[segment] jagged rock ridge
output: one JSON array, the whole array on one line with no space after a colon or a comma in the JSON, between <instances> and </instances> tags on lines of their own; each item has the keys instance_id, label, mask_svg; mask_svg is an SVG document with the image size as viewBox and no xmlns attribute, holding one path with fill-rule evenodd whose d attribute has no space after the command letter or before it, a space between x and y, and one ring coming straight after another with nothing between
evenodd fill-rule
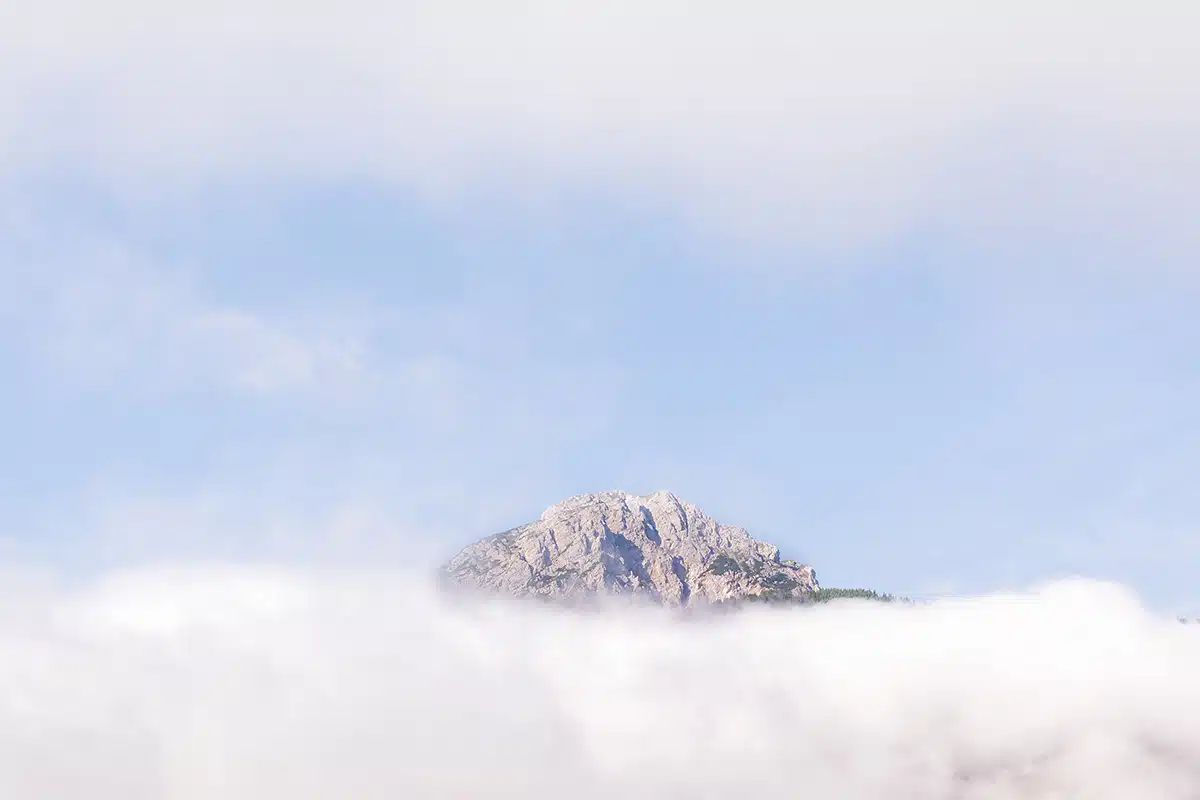
<instances>
[{"instance_id":1,"label":"jagged rock ridge","mask_svg":"<svg viewBox=\"0 0 1200 800\"><path fill-rule=\"evenodd\" d=\"M698 508L665 491L640 497L616 491L576 496L548 508L538 521L486 538L465 548L444 566L445 574L454 584L512 594L578 600L597 595L641 595L665 604L681 606L735 600L752 596L784 599L815 591L819 586L812 567L780 558L777 546L753 538L746 530L714 521Z\"/></svg>"}]
</instances>

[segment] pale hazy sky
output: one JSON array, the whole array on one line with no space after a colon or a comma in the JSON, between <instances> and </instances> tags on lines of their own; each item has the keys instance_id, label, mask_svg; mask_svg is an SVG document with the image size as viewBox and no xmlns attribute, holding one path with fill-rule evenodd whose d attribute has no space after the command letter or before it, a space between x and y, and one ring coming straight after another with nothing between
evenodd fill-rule
<instances>
[{"instance_id":1,"label":"pale hazy sky","mask_svg":"<svg viewBox=\"0 0 1200 800\"><path fill-rule=\"evenodd\" d=\"M1073 11L1069 3L841 3L837 12L812 4L639 2L561 3L194 2L19 0L0 10L0 530L4 558L71 569L156 560L433 560L472 539L534 518L544 506L579 491L668 489L813 564L824 584L920 593L989 591L1071 573L1122 581L1159 608L1200 613L1200 147L1200 58L1195 4L1156 2Z\"/></svg>"}]
</instances>

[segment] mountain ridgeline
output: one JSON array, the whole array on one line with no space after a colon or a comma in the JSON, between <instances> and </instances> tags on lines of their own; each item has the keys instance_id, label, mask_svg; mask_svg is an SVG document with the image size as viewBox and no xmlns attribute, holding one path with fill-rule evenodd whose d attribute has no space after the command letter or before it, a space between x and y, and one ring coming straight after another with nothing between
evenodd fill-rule
<instances>
[{"instance_id":1,"label":"mountain ridgeline","mask_svg":"<svg viewBox=\"0 0 1200 800\"><path fill-rule=\"evenodd\" d=\"M548 508L537 521L486 538L464 548L443 567L443 576L451 585L474 590L568 602L583 602L601 597L624 596L680 607L753 603L817 603L846 597L891 601L893 597L866 590L822 589L812 567L781 557L777 546L756 539L742 528L717 522L693 505L666 491L640 497L618 491L576 496Z\"/></svg>"}]
</instances>

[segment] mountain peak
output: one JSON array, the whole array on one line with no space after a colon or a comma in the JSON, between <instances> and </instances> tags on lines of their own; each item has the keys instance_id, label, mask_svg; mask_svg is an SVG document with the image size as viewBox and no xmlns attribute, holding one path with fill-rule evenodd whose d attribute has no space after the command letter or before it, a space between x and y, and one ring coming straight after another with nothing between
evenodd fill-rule
<instances>
[{"instance_id":1,"label":"mountain peak","mask_svg":"<svg viewBox=\"0 0 1200 800\"><path fill-rule=\"evenodd\" d=\"M683 505L673 493L664 490L648 495L636 495L620 491L607 491L575 495L548 507L540 516L543 521L577 513L584 508L599 506L623 506L627 508L636 508L653 506L660 507L674 506L681 509Z\"/></svg>"},{"instance_id":2,"label":"mountain peak","mask_svg":"<svg viewBox=\"0 0 1200 800\"><path fill-rule=\"evenodd\" d=\"M568 599L599 595L640 595L672 606L755 597L796 597L820 588L811 567L780 559L777 546L758 540L740 527L719 523L667 490L639 496L616 490L574 496L548 507L538 520L468 545L443 568L453 583L512 594Z\"/></svg>"}]
</instances>

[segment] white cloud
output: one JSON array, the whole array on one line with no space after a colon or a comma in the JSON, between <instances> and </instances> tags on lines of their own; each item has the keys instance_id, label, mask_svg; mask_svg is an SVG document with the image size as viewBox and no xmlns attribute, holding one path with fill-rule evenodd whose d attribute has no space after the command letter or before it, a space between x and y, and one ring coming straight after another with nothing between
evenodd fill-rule
<instances>
[{"instance_id":1,"label":"white cloud","mask_svg":"<svg viewBox=\"0 0 1200 800\"><path fill-rule=\"evenodd\" d=\"M43 344L42 350L71 372L98 383L129 382L167 388L198 386L259 395L302 390L338 395L361 390L372 378L365 356L366 344L358 335L322 327L322 320L309 325L291 320L274 320L257 313L205 298L185 272L148 264L125 251L102 248L77 256L78 265L42 267L43 274L34 279L45 306L24 323Z\"/></svg>"},{"instance_id":2,"label":"white cloud","mask_svg":"<svg viewBox=\"0 0 1200 800\"><path fill-rule=\"evenodd\" d=\"M510 527L537 515L535 498L563 492L555 482L557 470L542 457L497 472L494 460L444 451L454 445L408 449L363 450L339 440L324 448L310 441L297 441L260 451L243 443L219 449L208 469L183 480L159 459L149 464L108 463L106 470L91 472L80 489L63 488L34 526L18 517L11 520L12 541L0 540L0 549L14 564L42 560L52 564L123 565L162 561L231 560L296 564L362 563L366 557L373 566L435 564L450 556L458 543ZM534 443L531 452L542 454Z\"/></svg>"},{"instance_id":3,"label":"white cloud","mask_svg":"<svg viewBox=\"0 0 1200 800\"><path fill-rule=\"evenodd\" d=\"M412 523L414 500L404 491L384 502L374 502L339 491L336 497L312 499L294 490L283 500L261 477L253 488L208 488L179 496L147 491L120 493L112 490L90 499L89 513L76 523L89 534L81 544L90 562L119 563L171 560L206 559L210 560L284 558L294 562L339 562L371 551L374 562L435 562L441 553L435 538Z\"/></svg>"},{"instance_id":4,"label":"white cloud","mask_svg":"<svg viewBox=\"0 0 1200 800\"><path fill-rule=\"evenodd\" d=\"M35 580L3 584L0 617L0 788L6 796L146 800L423 797L713 797L814 794L850 799L883 797L1021 800L1068 796L1112 800L1141 797L1185 800L1200 791L1200 687L1200 632L1150 615L1113 586L1058 584L1030 594L947 602L919 608L848 606L681 621L637 609L575 615L512 606L450 607L409 576L387 573L300 573L271 568L185 569L120 572L69 590Z\"/></svg>"},{"instance_id":5,"label":"white cloud","mask_svg":"<svg viewBox=\"0 0 1200 800\"><path fill-rule=\"evenodd\" d=\"M1140 268L1190 261L1177 249L1193 247L1199 166L1192 143L1200 131L1200 59L1191 34L1198 20L1195 4L1163 0L1138 5L1012 2L966 6L935 0L898 5L867 0L838 5L761 3L733 7L672 1L504 5L455 0L441 3L188 1L167 6L147 1L17 0L0 16L1 142L10 168L81 167L145 192L210 179L361 177L422 187L437 198L497 185L534 198L553 188L613 191L643 207L672 210L752 241L793 240L824 246L854 246L891 235L943 227L996 244L1017 232L1063 238L1099 237L1142 252Z\"/></svg>"},{"instance_id":6,"label":"white cloud","mask_svg":"<svg viewBox=\"0 0 1200 800\"><path fill-rule=\"evenodd\" d=\"M271 398L302 397L339 409L374 413L382 424L402 420L435 435L458 435L479 426L553 439L575 439L607 421L623 380L619 371L587 357L560 363L537 356L531 333L500 303L376 302L363 291L356 297L336 302L309 292L300 298L241 300L243 280L227 280L225 296L212 287L222 273L209 263L203 269L166 263L108 237L60 231L46 222L25 235L21 247L4 248L5 261L0 267L0 342L55 373L90 387L138 392L198 391Z\"/></svg>"}]
</instances>

